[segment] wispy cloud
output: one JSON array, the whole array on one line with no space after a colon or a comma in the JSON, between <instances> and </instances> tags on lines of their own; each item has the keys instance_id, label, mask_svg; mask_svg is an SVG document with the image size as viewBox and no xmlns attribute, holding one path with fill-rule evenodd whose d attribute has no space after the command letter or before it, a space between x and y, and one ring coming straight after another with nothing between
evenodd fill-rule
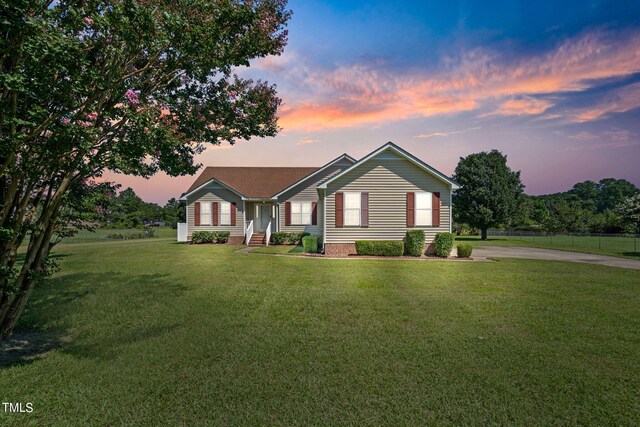
<instances>
[{"instance_id":1,"label":"wispy cloud","mask_svg":"<svg viewBox=\"0 0 640 427\"><path fill-rule=\"evenodd\" d=\"M548 109L554 105L551 102L534 98L530 96L524 96L518 99L514 98L514 99L507 100L501 103L497 110L480 115L480 117L485 117L495 115L507 116L538 115L543 113Z\"/></svg>"},{"instance_id":2,"label":"wispy cloud","mask_svg":"<svg viewBox=\"0 0 640 427\"><path fill-rule=\"evenodd\" d=\"M575 152L585 150L616 149L640 145L640 139L637 134L627 130L617 129L613 129L598 133L582 132L568 137L582 141L583 144L567 146L556 151L560 152Z\"/></svg>"},{"instance_id":3,"label":"wispy cloud","mask_svg":"<svg viewBox=\"0 0 640 427\"><path fill-rule=\"evenodd\" d=\"M313 144L321 141L317 139L313 139L312 137L306 136L297 140L296 145L304 145Z\"/></svg>"},{"instance_id":4,"label":"wispy cloud","mask_svg":"<svg viewBox=\"0 0 640 427\"><path fill-rule=\"evenodd\" d=\"M475 128L471 128L462 130L457 130L445 132L438 132L419 134L414 136L414 138L418 138L425 139L436 137L446 137L451 135L460 134L466 133L475 130L480 129L480 127L473 127Z\"/></svg>"},{"instance_id":5,"label":"wispy cloud","mask_svg":"<svg viewBox=\"0 0 640 427\"><path fill-rule=\"evenodd\" d=\"M598 135L591 132L583 131L579 132L579 133L567 136L569 137L569 138L578 140L585 141L596 139L598 138Z\"/></svg>"},{"instance_id":6,"label":"wispy cloud","mask_svg":"<svg viewBox=\"0 0 640 427\"><path fill-rule=\"evenodd\" d=\"M612 113L619 113L629 111L640 107L640 83L635 83L619 89L594 106L580 110L574 114L573 121L580 122L587 122L600 119Z\"/></svg>"},{"instance_id":7,"label":"wispy cloud","mask_svg":"<svg viewBox=\"0 0 640 427\"><path fill-rule=\"evenodd\" d=\"M480 49L465 53L457 59L448 59L441 69L406 74L363 65L341 66L331 70L313 70L299 59L287 62L286 72L289 85L296 89L292 95L284 94L287 103L281 111L281 124L285 129L313 131L333 128L358 127L367 124L385 123L416 117L427 117L485 109L484 114L509 116L545 114L555 104L541 95L581 91L597 86L599 79L627 76L640 71L640 31L623 33L598 30L592 30L579 36L567 39L548 52L514 60L497 52ZM578 116L581 121L595 120L608 112L625 111L640 102L638 97L621 95L596 111L584 111ZM494 110L486 110L491 105L498 105ZM278 67L270 63L267 67ZM553 118L560 113L555 111Z\"/></svg>"}]
</instances>

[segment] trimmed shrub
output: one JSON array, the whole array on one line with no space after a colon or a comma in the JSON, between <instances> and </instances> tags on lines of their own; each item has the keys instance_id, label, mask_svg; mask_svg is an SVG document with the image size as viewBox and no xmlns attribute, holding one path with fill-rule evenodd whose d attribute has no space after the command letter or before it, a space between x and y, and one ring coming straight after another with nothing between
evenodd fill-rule
<instances>
[{"instance_id":1,"label":"trimmed shrub","mask_svg":"<svg viewBox=\"0 0 640 427\"><path fill-rule=\"evenodd\" d=\"M192 240L191 238L192 243L197 244L213 243L214 239L214 235L212 232L208 231L194 231L192 234Z\"/></svg>"},{"instance_id":2,"label":"trimmed shrub","mask_svg":"<svg viewBox=\"0 0 640 427\"><path fill-rule=\"evenodd\" d=\"M402 256L404 252L404 245L402 241L381 241L363 240L355 241L356 251L358 255L381 256Z\"/></svg>"},{"instance_id":3,"label":"trimmed shrub","mask_svg":"<svg viewBox=\"0 0 640 427\"><path fill-rule=\"evenodd\" d=\"M191 242L195 244L203 244L216 243L223 244L228 242L230 236L230 232L226 231L193 231Z\"/></svg>"},{"instance_id":4,"label":"trimmed shrub","mask_svg":"<svg viewBox=\"0 0 640 427\"><path fill-rule=\"evenodd\" d=\"M321 241L321 240L320 236L308 235L310 236L305 236L302 238L302 242L305 254L306 253L316 253L318 252Z\"/></svg>"},{"instance_id":5,"label":"trimmed shrub","mask_svg":"<svg viewBox=\"0 0 640 427\"><path fill-rule=\"evenodd\" d=\"M421 256L423 252L425 243L425 234L423 230L416 229L407 231L404 240L404 249L406 254L417 257Z\"/></svg>"},{"instance_id":6,"label":"trimmed shrub","mask_svg":"<svg viewBox=\"0 0 640 427\"><path fill-rule=\"evenodd\" d=\"M289 233L285 233L287 234L287 238L286 239L288 244L293 245L299 245L302 243L302 239L305 237L310 235L310 233L306 232L293 232Z\"/></svg>"},{"instance_id":7,"label":"trimmed shrub","mask_svg":"<svg viewBox=\"0 0 640 427\"><path fill-rule=\"evenodd\" d=\"M460 244L458 245L457 246L457 256L460 258L468 258L471 256L472 252L472 246L469 244Z\"/></svg>"},{"instance_id":8,"label":"trimmed shrub","mask_svg":"<svg viewBox=\"0 0 640 427\"><path fill-rule=\"evenodd\" d=\"M287 233L283 232L275 232L271 234L271 244L276 245L284 245L287 239Z\"/></svg>"},{"instance_id":9,"label":"trimmed shrub","mask_svg":"<svg viewBox=\"0 0 640 427\"><path fill-rule=\"evenodd\" d=\"M270 242L274 245L298 245L302 244L302 239L311 234L307 232L275 232L271 234L271 238Z\"/></svg>"},{"instance_id":10,"label":"trimmed shrub","mask_svg":"<svg viewBox=\"0 0 640 427\"><path fill-rule=\"evenodd\" d=\"M230 233L229 231L220 231L216 233L215 238L215 240L214 238L215 243L225 244L229 241Z\"/></svg>"},{"instance_id":11,"label":"trimmed shrub","mask_svg":"<svg viewBox=\"0 0 640 427\"><path fill-rule=\"evenodd\" d=\"M155 230L151 229L144 229L139 231L124 233L126 232L121 232L111 233L105 236L106 239L119 240L127 240L138 239L151 238L155 237Z\"/></svg>"},{"instance_id":12,"label":"trimmed shrub","mask_svg":"<svg viewBox=\"0 0 640 427\"><path fill-rule=\"evenodd\" d=\"M446 232L436 234L434 241L435 247L435 254L436 256L445 258L449 256L453 248L454 242L454 234Z\"/></svg>"}]
</instances>

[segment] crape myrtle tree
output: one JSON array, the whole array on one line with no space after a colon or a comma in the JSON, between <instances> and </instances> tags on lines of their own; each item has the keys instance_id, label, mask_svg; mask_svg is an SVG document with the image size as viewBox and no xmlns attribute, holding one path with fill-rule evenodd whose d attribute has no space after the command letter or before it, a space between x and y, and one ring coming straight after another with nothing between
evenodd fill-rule
<instances>
[{"instance_id":1,"label":"crape myrtle tree","mask_svg":"<svg viewBox=\"0 0 640 427\"><path fill-rule=\"evenodd\" d=\"M460 159L454 173L454 178L461 187L454 192L454 213L457 222L465 223L473 227L481 230L481 238L486 241L488 228L507 224L511 218L517 211L524 188L520 180L520 172L514 172L507 165L507 157L497 150L476 153Z\"/></svg>"},{"instance_id":2,"label":"crape myrtle tree","mask_svg":"<svg viewBox=\"0 0 640 427\"><path fill-rule=\"evenodd\" d=\"M275 135L278 131L276 114L280 103L274 86L237 77L232 71L237 67L248 66L250 59L280 54L287 41L286 24L290 16L285 0L98 0L74 1L0 0L0 59L0 338L9 338L35 284L50 273L48 253L73 198L97 183L105 170L147 177L161 170L172 176L194 173L198 168L193 159L208 144ZM16 263L17 249L25 241L27 247L23 262Z\"/></svg>"}]
</instances>

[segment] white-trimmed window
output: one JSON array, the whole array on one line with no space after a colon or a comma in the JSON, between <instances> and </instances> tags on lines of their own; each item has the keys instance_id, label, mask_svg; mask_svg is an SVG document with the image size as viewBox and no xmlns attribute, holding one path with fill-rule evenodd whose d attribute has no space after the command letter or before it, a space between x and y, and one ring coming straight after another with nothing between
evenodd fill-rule
<instances>
[{"instance_id":1,"label":"white-trimmed window","mask_svg":"<svg viewBox=\"0 0 640 427\"><path fill-rule=\"evenodd\" d=\"M415 225L420 226L432 226L432 193L428 192L415 192Z\"/></svg>"},{"instance_id":2,"label":"white-trimmed window","mask_svg":"<svg viewBox=\"0 0 640 427\"><path fill-rule=\"evenodd\" d=\"M228 202L220 202L220 225L231 225L231 204Z\"/></svg>"},{"instance_id":3,"label":"white-trimmed window","mask_svg":"<svg viewBox=\"0 0 640 427\"><path fill-rule=\"evenodd\" d=\"M344 226L361 226L361 192L344 192Z\"/></svg>"},{"instance_id":4,"label":"white-trimmed window","mask_svg":"<svg viewBox=\"0 0 640 427\"><path fill-rule=\"evenodd\" d=\"M312 222L312 202L291 202L291 225L310 225Z\"/></svg>"},{"instance_id":5,"label":"white-trimmed window","mask_svg":"<svg viewBox=\"0 0 640 427\"><path fill-rule=\"evenodd\" d=\"M210 225L212 224L211 219L211 203L205 202L201 203L200 204L200 225Z\"/></svg>"}]
</instances>

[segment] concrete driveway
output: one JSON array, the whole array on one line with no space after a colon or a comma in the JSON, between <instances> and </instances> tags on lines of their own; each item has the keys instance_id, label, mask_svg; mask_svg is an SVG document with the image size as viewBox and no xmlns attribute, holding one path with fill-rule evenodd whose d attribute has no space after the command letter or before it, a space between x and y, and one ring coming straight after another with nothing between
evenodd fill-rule
<instances>
[{"instance_id":1,"label":"concrete driveway","mask_svg":"<svg viewBox=\"0 0 640 427\"><path fill-rule=\"evenodd\" d=\"M477 246L473 248L473 253L472 257L475 259L482 258L517 258L532 259L551 260L583 263L634 269L640 269L640 260L626 259L602 255L590 254L566 251L528 247L514 247L482 246Z\"/></svg>"}]
</instances>

